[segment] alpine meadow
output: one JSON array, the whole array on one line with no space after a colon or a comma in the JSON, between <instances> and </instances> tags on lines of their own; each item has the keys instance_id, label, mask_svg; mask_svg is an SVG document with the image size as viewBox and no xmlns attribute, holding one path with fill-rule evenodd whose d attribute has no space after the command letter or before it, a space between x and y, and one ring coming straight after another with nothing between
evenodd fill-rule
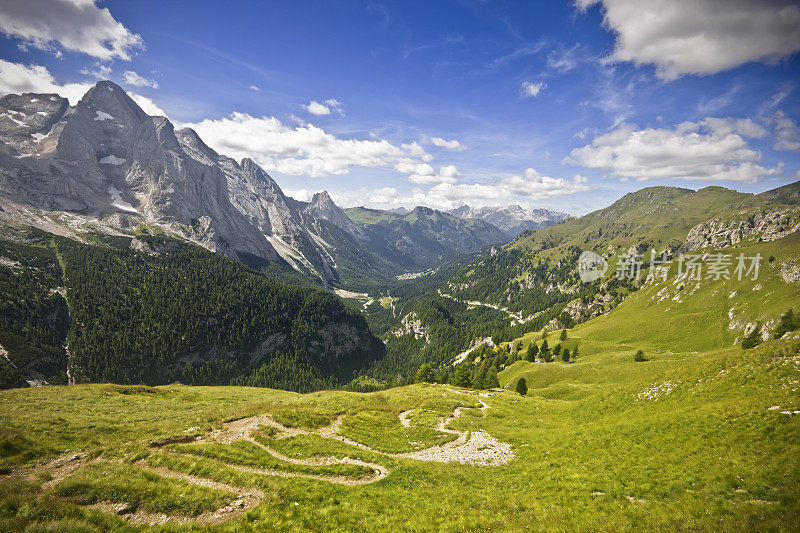
<instances>
[{"instance_id":1,"label":"alpine meadow","mask_svg":"<svg viewBox=\"0 0 800 533\"><path fill-rule=\"evenodd\" d=\"M0 1L0 532L196 531L788 531L800 530L800 4L793 0L568 0L544 3L509 0L197 3L107 0Z\"/></svg>"}]
</instances>

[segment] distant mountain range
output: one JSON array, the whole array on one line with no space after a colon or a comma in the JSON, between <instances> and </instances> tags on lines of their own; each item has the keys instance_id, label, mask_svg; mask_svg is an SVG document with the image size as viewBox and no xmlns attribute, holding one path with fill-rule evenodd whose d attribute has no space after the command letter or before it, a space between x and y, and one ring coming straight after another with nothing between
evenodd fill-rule
<instances>
[{"instance_id":1,"label":"distant mountain range","mask_svg":"<svg viewBox=\"0 0 800 533\"><path fill-rule=\"evenodd\" d=\"M525 209L518 205L513 205L505 207L495 206L476 208L466 205L447 211L448 213L461 218L474 218L483 220L492 224L513 237L527 230L537 230L563 221L572 218L571 215L546 209Z\"/></svg>"},{"instance_id":2,"label":"distant mountain range","mask_svg":"<svg viewBox=\"0 0 800 533\"><path fill-rule=\"evenodd\" d=\"M51 231L69 234L90 227L95 231L108 233L129 232L141 226L151 226L256 267L272 264L284 265L328 287L381 274L394 275L409 270L428 268L443 255L471 252L485 246L508 241L509 237L486 221L462 219L423 207L404 214L362 209L342 211L325 192L315 195L311 202L300 202L286 196L275 181L251 159L235 160L215 152L190 128L175 130L168 118L148 116L118 85L101 80L72 108L67 100L55 94L6 95L0 101L0 205L8 217Z\"/></svg>"}]
</instances>

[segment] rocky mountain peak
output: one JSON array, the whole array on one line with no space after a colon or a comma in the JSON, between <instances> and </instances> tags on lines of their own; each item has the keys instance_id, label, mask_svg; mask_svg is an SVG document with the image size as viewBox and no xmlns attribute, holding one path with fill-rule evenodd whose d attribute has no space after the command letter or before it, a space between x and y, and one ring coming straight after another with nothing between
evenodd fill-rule
<instances>
[{"instance_id":1,"label":"rocky mountain peak","mask_svg":"<svg viewBox=\"0 0 800 533\"><path fill-rule=\"evenodd\" d=\"M150 118L127 94L122 88L110 81L104 80L95 84L83 97L77 104L78 112L86 108L94 112L93 120L100 122L111 120L133 120L137 122L142 122Z\"/></svg>"},{"instance_id":2,"label":"rocky mountain peak","mask_svg":"<svg viewBox=\"0 0 800 533\"><path fill-rule=\"evenodd\" d=\"M304 216L326 220L331 223L354 236L361 236L363 231L353 222L341 208L334 203L327 191L321 191L314 194L310 203L307 204L303 210Z\"/></svg>"}]
</instances>

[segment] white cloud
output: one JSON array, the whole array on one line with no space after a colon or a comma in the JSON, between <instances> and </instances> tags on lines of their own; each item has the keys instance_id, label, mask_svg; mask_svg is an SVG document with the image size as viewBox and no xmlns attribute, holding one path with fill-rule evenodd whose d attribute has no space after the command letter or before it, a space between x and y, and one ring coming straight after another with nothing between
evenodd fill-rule
<instances>
[{"instance_id":1,"label":"white cloud","mask_svg":"<svg viewBox=\"0 0 800 533\"><path fill-rule=\"evenodd\" d=\"M567 49L560 45L558 49L551 52L547 57L547 63L548 67L563 73L567 72L575 68L578 62L576 55L579 45L575 44L572 48Z\"/></svg>"},{"instance_id":2,"label":"white cloud","mask_svg":"<svg viewBox=\"0 0 800 533\"><path fill-rule=\"evenodd\" d=\"M615 49L608 60L656 65L658 76L670 81L685 74L707 75L726 70L750 62L774 63L800 50L800 6L792 0L653 0L646 2L638 0L576 0L578 8L585 11L590 6L601 3L604 9L604 24L617 34Z\"/></svg>"},{"instance_id":3,"label":"white cloud","mask_svg":"<svg viewBox=\"0 0 800 533\"><path fill-rule=\"evenodd\" d=\"M285 125L276 117L255 117L242 113L233 113L228 117L220 119L207 119L195 124L183 124L195 129L207 144L219 152L238 159L251 157L267 170L293 175L306 175L317 177L333 174L347 174L353 166L373 167L392 167L401 162L411 163L416 159L429 160L430 156L415 143L398 146L384 140L341 139L312 124L308 124L292 127Z\"/></svg>"},{"instance_id":4,"label":"white cloud","mask_svg":"<svg viewBox=\"0 0 800 533\"><path fill-rule=\"evenodd\" d=\"M0 93L4 94L11 93L35 92L40 93L56 93L69 99L70 104L74 105L91 88L93 84L87 82L79 83L70 83L62 85L57 84L54 78L44 66L36 65L26 65L10 62L0 59Z\"/></svg>"},{"instance_id":5,"label":"white cloud","mask_svg":"<svg viewBox=\"0 0 800 533\"><path fill-rule=\"evenodd\" d=\"M53 76L44 66L36 65L26 65L10 62L0 59L0 94L31 92L40 93L56 93L69 100L70 105L75 105L94 84L87 82L61 84L57 83ZM166 113L151 100L134 92L127 93L144 111L150 115L166 116Z\"/></svg>"},{"instance_id":6,"label":"white cloud","mask_svg":"<svg viewBox=\"0 0 800 533\"><path fill-rule=\"evenodd\" d=\"M402 161L395 166L396 171L404 174L408 174L407 181L418 184L422 184L457 183L459 174L454 165L442 166L437 174L432 166L427 163L415 163Z\"/></svg>"},{"instance_id":7,"label":"white cloud","mask_svg":"<svg viewBox=\"0 0 800 533\"><path fill-rule=\"evenodd\" d=\"M329 99L321 103L313 100L303 107L310 113L318 116L329 115L333 112L344 115L342 103L335 99Z\"/></svg>"},{"instance_id":8,"label":"white cloud","mask_svg":"<svg viewBox=\"0 0 800 533\"><path fill-rule=\"evenodd\" d=\"M544 82L538 82L534 83L529 81L522 82L520 93L522 97L534 97L538 96L541 90L547 86Z\"/></svg>"},{"instance_id":9,"label":"white cloud","mask_svg":"<svg viewBox=\"0 0 800 533\"><path fill-rule=\"evenodd\" d=\"M312 199L314 193L306 189L298 189L294 190L292 189L282 188L285 195L299 201L308 202Z\"/></svg>"},{"instance_id":10,"label":"white cloud","mask_svg":"<svg viewBox=\"0 0 800 533\"><path fill-rule=\"evenodd\" d=\"M456 151L461 151L465 149L463 145L457 140L446 140L440 137L433 137L429 139L433 145L449 150Z\"/></svg>"},{"instance_id":11,"label":"white cloud","mask_svg":"<svg viewBox=\"0 0 800 533\"><path fill-rule=\"evenodd\" d=\"M565 162L591 168L601 168L620 178L632 178L641 181L656 178L713 181L726 180L746 182L752 182L764 176L780 174L781 168L766 168L757 164L761 159L761 153L750 148L743 137L763 137L767 133L762 127L748 119L732 119L708 118L700 122L685 122L672 129L641 129L631 124L624 124L609 133L595 137L590 145L572 150Z\"/></svg>"},{"instance_id":12,"label":"white cloud","mask_svg":"<svg viewBox=\"0 0 800 533\"><path fill-rule=\"evenodd\" d=\"M143 111L149 115L154 116L167 116L167 113L163 110L151 100L148 98L132 92L127 92L128 96L132 99L141 107Z\"/></svg>"},{"instance_id":13,"label":"white cloud","mask_svg":"<svg viewBox=\"0 0 800 533\"><path fill-rule=\"evenodd\" d=\"M576 176L571 180L543 176L533 169L528 167L523 174L501 178L487 184L458 184L442 183L430 188L427 192L419 191L415 192L410 199L412 204L426 205L440 209L450 209L466 204L476 207L517 203L528 203L529 201L563 196L593 190L585 177Z\"/></svg>"},{"instance_id":14,"label":"white cloud","mask_svg":"<svg viewBox=\"0 0 800 533\"><path fill-rule=\"evenodd\" d=\"M372 189L364 187L355 190L343 191L335 193L331 191L330 196L336 204L342 207L364 206L368 206L376 208L390 208L400 206L405 201L410 201L410 198L406 198L401 195L396 188L390 187L385 187Z\"/></svg>"},{"instance_id":15,"label":"white cloud","mask_svg":"<svg viewBox=\"0 0 800 533\"><path fill-rule=\"evenodd\" d=\"M92 68L86 66L81 69L80 73L84 75L90 75L96 78L101 79L107 79L111 76L112 71L111 67L103 64L97 61Z\"/></svg>"},{"instance_id":16,"label":"white cloud","mask_svg":"<svg viewBox=\"0 0 800 533\"><path fill-rule=\"evenodd\" d=\"M255 92L260 92L261 89L258 86L252 85L248 87L250 88L249 89Z\"/></svg>"},{"instance_id":17,"label":"white cloud","mask_svg":"<svg viewBox=\"0 0 800 533\"><path fill-rule=\"evenodd\" d=\"M149 87L155 89L159 88L159 84L154 80L146 78L133 71L125 71L123 75L124 82L129 85L140 87Z\"/></svg>"},{"instance_id":18,"label":"white cloud","mask_svg":"<svg viewBox=\"0 0 800 533\"><path fill-rule=\"evenodd\" d=\"M800 127L782 111L777 111L772 118L771 122L775 123L775 132L777 141L773 147L775 150L792 151L800 151Z\"/></svg>"},{"instance_id":19,"label":"white cloud","mask_svg":"<svg viewBox=\"0 0 800 533\"><path fill-rule=\"evenodd\" d=\"M52 50L60 54L54 45L59 44L63 49L82 53L104 60L118 59L129 60L131 51L144 46L141 37L131 32L122 24L114 19L107 8L98 8L93 0L4 0L0 5L0 32L10 37L22 39L23 45L46 50Z\"/></svg>"}]
</instances>

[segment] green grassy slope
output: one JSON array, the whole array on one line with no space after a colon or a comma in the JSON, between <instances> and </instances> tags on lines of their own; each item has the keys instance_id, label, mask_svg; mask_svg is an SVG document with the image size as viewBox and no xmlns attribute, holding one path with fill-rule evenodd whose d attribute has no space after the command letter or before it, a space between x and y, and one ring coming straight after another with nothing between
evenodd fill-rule
<instances>
[{"instance_id":1,"label":"green grassy slope","mask_svg":"<svg viewBox=\"0 0 800 533\"><path fill-rule=\"evenodd\" d=\"M511 446L517 458L505 466L491 467L426 462L374 454L332 440L307 437L280 439L282 451L296 457L347 456L378 462L390 471L384 480L359 486L336 485L320 480L243 473L232 467L258 460L235 447L217 459L182 452L183 444L161 452L145 448L145 442L190 431L202 435L231 418L264 413L306 412L313 427L344 414L343 434L382 450L406 450L419 438L419 432L403 432L396 415L413 408L441 416L456 405L474 403L439 386L417 385L368 394L325 392L303 395L262 389L167 386L151 389L98 385L3 391L0 396L5 407L1 421L5 468L26 462L43 462L60 454L89 453L100 461L78 470L52 488L40 489L43 479L0 478L0 529L11 530L30 528L97 532L126 524L122 517L90 509L81 505L99 499L139 504L140 508L166 512L169 516L190 516L227 497L224 491L203 494L155 475L148 477L138 462L260 490L268 495L257 507L215 528L228 531L282 530L514 530L792 530L800 513L800 469L798 465L800 418L780 411L800 409L795 391L800 355L784 341L773 341L746 354L710 353L689 363L642 374L626 382L591 389L582 399L523 397L508 391L481 398L490 405L485 417L471 409L451 427L485 431ZM365 414L376 422L362 435ZM436 416L423 418L422 424L434 424Z\"/></svg>"},{"instance_id":2,"label":"green grassy slope","mask_svg":"<svg viewBox=\"0 0 800 533\"><path fill-rule=\"evenodd\" d=\"M762 259L758 280L736 279L731 268L732 279L676 280L674 266L667 281L654 280L632 294L612 311L569 330L569 340L563 345L571 349L578 344L580 355L576 362L567 364L560 362L545 364L518 362L500 374L501 383L514 383L523 376L535 393L549 395L570 391L580 395L589 387L629 382L638 373L681 366L709 353L738 353L743 350L733 342L742 339L747 323L760 324L767 330L773 330L781 315L791 308L800 308L800 287L783 279L781 270L794 263L800 255L800 234L796 233L777 241L721 250L735 256L741 253L748 257L761 253ZM540 333L530 333L518 339L524 352L531 341L540 342ZM644 350L649 361L645 364L633 364L633 355L638 349ZM548 340L551 347L557 343L557 334L550 333Z\"/></svg>"}]
</instances>

